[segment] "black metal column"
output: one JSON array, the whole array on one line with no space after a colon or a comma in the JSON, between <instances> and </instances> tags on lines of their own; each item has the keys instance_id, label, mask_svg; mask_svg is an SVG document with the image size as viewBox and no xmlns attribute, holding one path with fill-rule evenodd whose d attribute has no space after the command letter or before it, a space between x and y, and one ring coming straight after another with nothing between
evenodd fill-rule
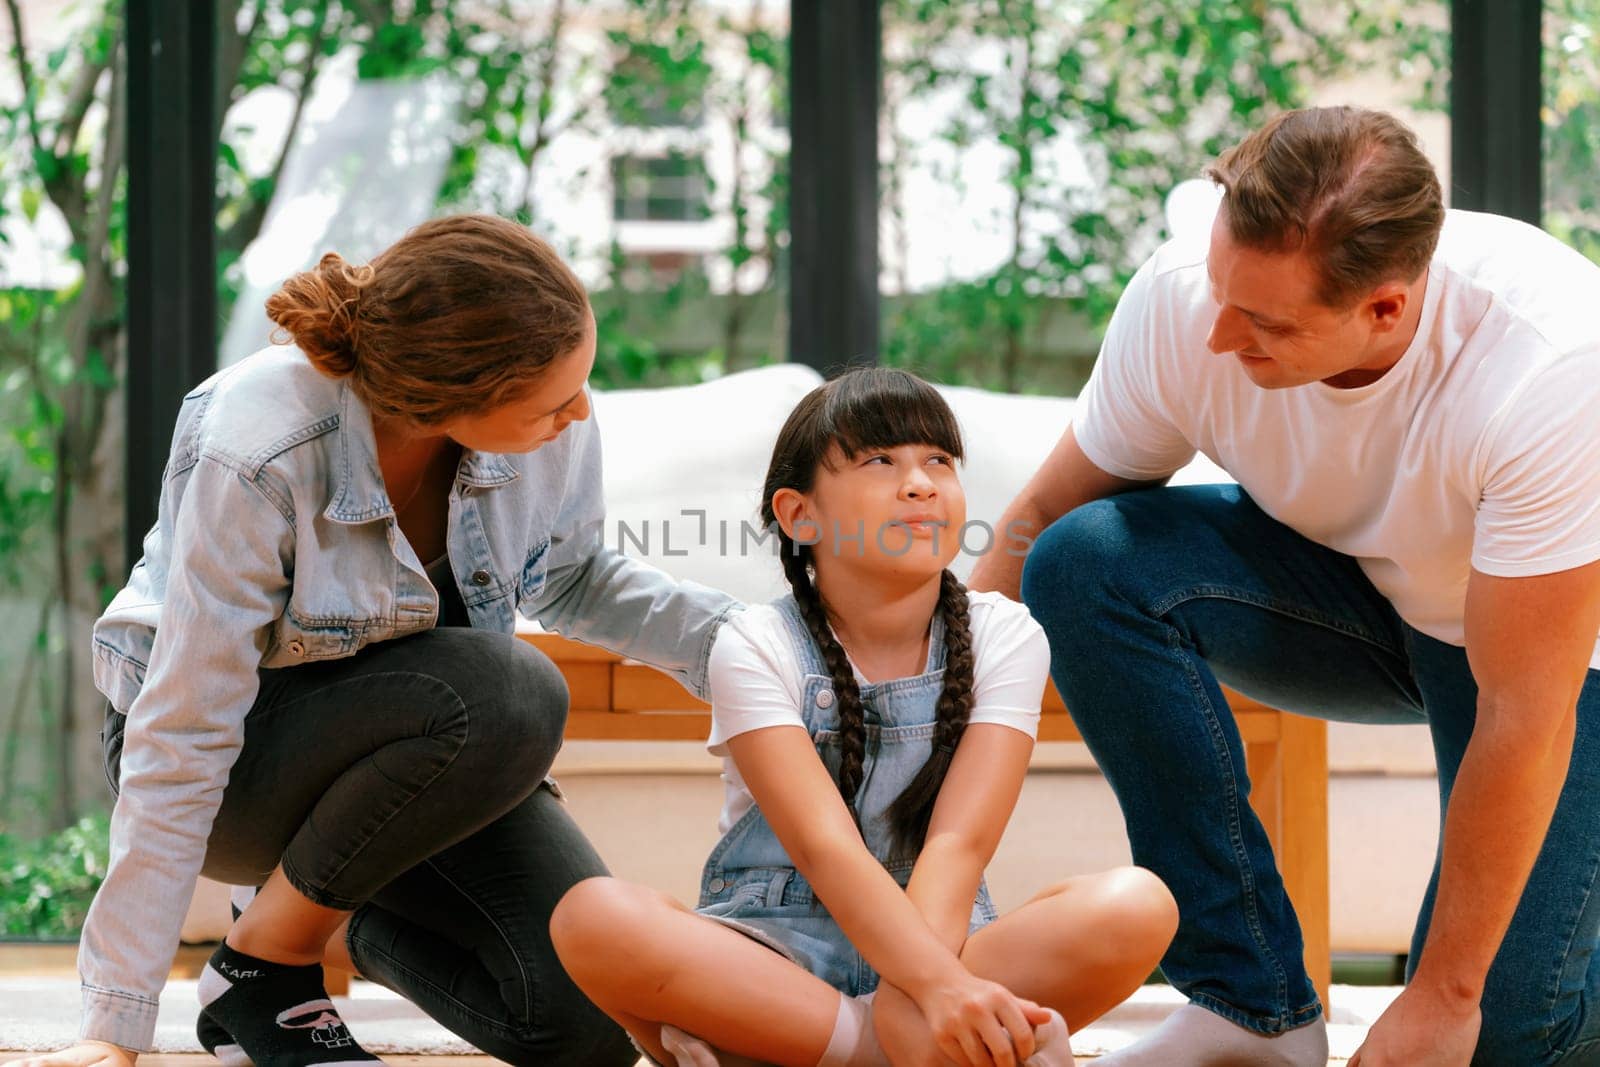
<instances>
[{"instance_id":1,"label":"black metal column","mask_svg":"<svg viewBox=\"0 0 1600 1067\"><path fill-rule=\"evenodd\" d=\"M128 117L128 326L125 536L128 568L142 555L141 539L155 521L163 471L180 402L185 392L216 369L215 133L215 0L127 0Z\"/></svg>"},{"instance_id":2,"label":"black metal column","mask_svg":"<svg viewBox=\"0 0 1600 1067\"><path fill-rule=\"evenodd\" d=\"M1541 28L1542 0L1452 0L1451 115L1451 203L1454 207L1499 213L1539 225L1542 217Z\"/></svg>"},{"instance_id":3,"label":"black metal column","mask_svg":"<svg viewBox=\"0 0 1600 1067\"><path fill-rule=\"evenodd\" d=\"M878 165L877 134L880 88L881 26L878 0L794 0L791 6L791 122L790 259L791 269L789 359L820 368L877 362L879 322L878 253Z\"/></svg>"}]
</instances>

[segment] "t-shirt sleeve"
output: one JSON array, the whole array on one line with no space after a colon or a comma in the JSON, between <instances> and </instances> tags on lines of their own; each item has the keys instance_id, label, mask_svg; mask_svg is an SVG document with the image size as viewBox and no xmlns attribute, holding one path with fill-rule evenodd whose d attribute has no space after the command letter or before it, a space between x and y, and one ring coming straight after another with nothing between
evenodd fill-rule
<instances>
[{"instance_id":1,"label":"t-shirt sleeve","mask_svg":"<svg viewBox=\"0 0 1600 1067\"><path fill-rule=\"evenodd\" d=\"M1077 399L1072 416L1073 434L1086 456L1099 468L1117 477L1138 481L1156 481L1168 477L1187 464L1197 451L1166 412L1161 400L1163 380L1157 373L1166 362L1165 374L1178 374L1178 363L1157 339L1171 333L1160 328L1153 260L1139 270L1119 300L1089 380Z\"/></svg>"},{"instance_id":2,"label":"t-shirt sleeve","mask_svg":"<svg viewBox=\"0 0 1600 1067\"><path fill-rule=\"evenodd\" d=\"M1049 668L1050 654L1044 631L1023 605L996 595L978 629L974 619L974 703L969 723L992 723L1012 727L1032 737L1037 737L1042 698Z\"/></svg>"},{"instance_id":3,"label":"t-shirt sleeve","mask_svg":"<svg viewBox=\"0 0 1600 1067\"><path fill-rule=\"evenodd\" d=\"M1472 567L1494 576L1517 577L1554 573L1600 560L1600 351L1568 356L1551 365L1513 399L1497 424L1491 426L1482 454L1482 493L1476 520Z\"/></svg>"},{"instance_id":4,"label":"t-shirt sleeve","mask_svg":"<svg viewBox=\"0 0 1600 1067\"><path fill-rule=\"evenodd\" d=\"M739 734L771 726L786 725L806 727L800 711L800 671L791 648L768 632L772 627L771 612L757 607L731 619L718 630L707 668L713 717L707 749L716 756L727 756L726 742Z\"/></svg>"}]
</instances>

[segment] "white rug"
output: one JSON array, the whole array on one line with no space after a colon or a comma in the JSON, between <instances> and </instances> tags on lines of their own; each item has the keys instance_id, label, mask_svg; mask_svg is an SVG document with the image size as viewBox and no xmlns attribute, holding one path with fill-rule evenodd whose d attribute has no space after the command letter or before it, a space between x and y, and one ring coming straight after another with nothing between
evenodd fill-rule
<instances>
[{"instance_id":1,"label":"white rug","mask_svg":"<svg viewBox=\"0 0 1600 1067\"><path fill-rule=\"evenodd\" d=\"M371 1052L409 1054L470 1054L476 1051L393 993L371 983L353 982L350 997L335 999L354 1036ZM0 978L0 1051L44 1051L70 1044L76 1036L79 1010L78 985L74 978ZM1093 1056L1125 1046L1149 1031L1183 1001L1169 986L1147 986L1123 1005L1074 1037L1072 1043L1076 1055ZM1369 1026L1399 992L1399 987L1333 986L1329 1031L1333 1061L1345 1060L1357 1049ZM154 1050L169 1053L200 1052L193 1032L197 1012L194 980L173 980L162 995Z\"/></svg>"}]
</instances>

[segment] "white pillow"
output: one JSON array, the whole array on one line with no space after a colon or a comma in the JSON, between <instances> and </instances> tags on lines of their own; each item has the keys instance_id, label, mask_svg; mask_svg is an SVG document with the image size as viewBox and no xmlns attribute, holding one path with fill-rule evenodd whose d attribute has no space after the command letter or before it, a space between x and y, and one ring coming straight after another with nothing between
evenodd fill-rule
<instances>
[{"instance_id":1,"label":"white pillow","mask_svg":"<svg viewBox=\"0 0 1600 1067\"><path fill-rule=\"evenodd\" d=\"M773 539L762 544L753 536L742 536L745 523L758 530L760 491L778 431L795 405L823 380L816 370L801 364L785 363L741 372L694 386L595 392L594 405L602 439L608 544L676 575L720 589L750 603L765 602L787 590ZM704 519L684 511L705 511Z\"/></svg>"}]
</instances>

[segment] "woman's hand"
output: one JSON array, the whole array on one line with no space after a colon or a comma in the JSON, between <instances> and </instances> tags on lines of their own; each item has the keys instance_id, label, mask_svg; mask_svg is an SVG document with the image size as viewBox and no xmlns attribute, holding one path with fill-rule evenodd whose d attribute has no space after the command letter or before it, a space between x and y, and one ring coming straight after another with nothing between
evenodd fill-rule
<instances>
[{"instance_id":1,"label":"woman's hand","mask_svg":"<svg viewBox=\"0 0 1600 1067\"><path fill-rule=\"evenodd\" d=\"M133 1067L139 1054L106 1042L88 1040L55 1052L14 1061L11 1067Z\"/></svg>"},{"instance_id":2,"label":"woman's hand","mask_svg":"<svg viewBox=\"0 0 1600 1067\"><path fill-rule=\"evenodd\" d=\"M1017 997L1002 985L973 976L962 967L952 979L932 985L916 999L941 1052L956 1063L973 1067L1016 1067L1035 1052L1033 1028L1049 1021L1048 1011L1032 1001Z\"/></svg>"}]
</instances>

